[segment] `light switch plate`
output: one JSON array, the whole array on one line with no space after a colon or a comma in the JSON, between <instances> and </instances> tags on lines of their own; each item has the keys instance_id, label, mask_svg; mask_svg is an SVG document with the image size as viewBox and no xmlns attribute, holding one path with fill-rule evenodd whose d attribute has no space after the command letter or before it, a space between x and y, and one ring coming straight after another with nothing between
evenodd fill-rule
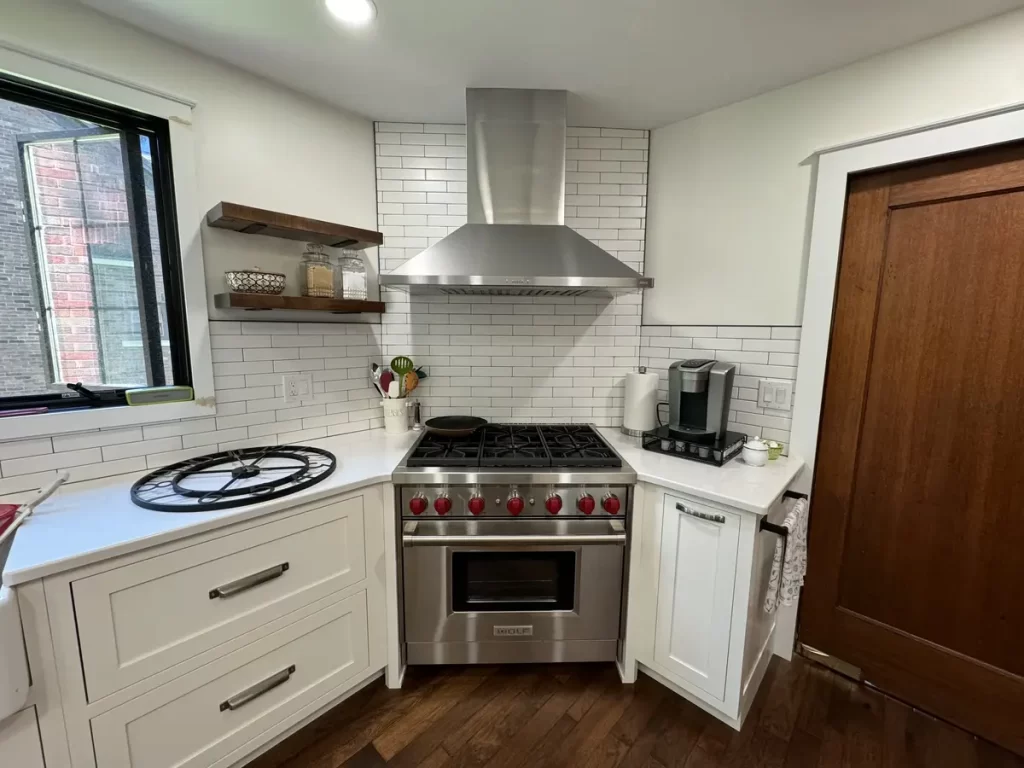
<instances>
[{"instance_id":1,"label":"light switch plate","mask_svg":"<svg viewBox=\"0 0 1024 768\"><path fill-rule=\"evenodd\" d=\"M793 383L789 381L760 380L758 388L758 406L763 408L780 411L790 411L792 407L792 401Z\"/></svg>"},{"instance_id":2,"label":"light switch plate","mask_svg":"<svg viewBox=\"0 0 1024 768\"><path fill-rule=\"evenodd\" d=\"M312 396L312 375L308 373L292 373L283 375L284 402L289 404L298 403Z\"/></svg>"}]
</instances>

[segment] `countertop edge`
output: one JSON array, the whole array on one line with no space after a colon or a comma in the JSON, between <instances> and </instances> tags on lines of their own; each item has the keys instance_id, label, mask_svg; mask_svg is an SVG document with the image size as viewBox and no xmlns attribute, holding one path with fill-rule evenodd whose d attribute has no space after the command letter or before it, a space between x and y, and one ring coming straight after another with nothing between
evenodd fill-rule
<instances>
[{"instance_id":1,"label":"countertop edge","mask_svg":"<svg viewBox=\"0 0 1024 768\"><path fill-rule=\"evenodd\" d=\"M391 473L362 478L318 492L310 491L299 500L284 498L256 508L243 508L212 520L207 520L173 530L127 541L107 548L92 550L72 557L49 561L41 565L13 570L3 570L1 582L3 587L14 587L93 564L205 533L239 523L246 522L277 513L297 506L309 504L365 487L391 481Z\"/></svg>"},{"instance_id":2,"label":"countertop edge","mask_svg":"<svg viewBox=\"0 0 1024 768\"><path fill-rule=\"evenodd\" d=\"M672 491L689 494L698 498L762 517L766 516L775 502L789 487L806 465L801 464L794 466L793 471L785 482L780 484L778 492L763 506L739 499L730 497L683 483L666 480L665 478L651 475L638 471L638 482L642 482Z\"/></svg>"}]
</instances>

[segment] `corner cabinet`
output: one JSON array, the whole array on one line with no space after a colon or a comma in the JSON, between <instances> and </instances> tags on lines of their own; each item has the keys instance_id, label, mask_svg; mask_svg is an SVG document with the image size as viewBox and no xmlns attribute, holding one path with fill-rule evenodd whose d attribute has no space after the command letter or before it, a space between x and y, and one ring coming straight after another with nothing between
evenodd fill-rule
<instances>
[{"instance_id":1,"label":"corner cabinet","mask_svg":"<svg viewBox=\"0 0 1024 768\"><path fill-rule=\"evenodd\" d=\"M0 723L0 765L55 768L226 768L242 764L377 677L387 665L389 644L385 584L387 543L382 502L387 486L369 486L16 586L32 677L27 710Z\"/></svg>"},{"instance_id":2,"label":"corner cabinet","mask_svg":"<svg viewBox=\"0 0 1024 768\"><path fill-rule=\"evenodd\" d=\"M761 516L643 482L638 486L634 504L633 535L631 546L629 596L623 679L635 678L637 668L732 726L739 729L771 659L775 614L764 613L763 606L776 540L772 534L758 530ZM767 511L773 520L784 515L781 502Z\"/></svg>"}]
</instances>

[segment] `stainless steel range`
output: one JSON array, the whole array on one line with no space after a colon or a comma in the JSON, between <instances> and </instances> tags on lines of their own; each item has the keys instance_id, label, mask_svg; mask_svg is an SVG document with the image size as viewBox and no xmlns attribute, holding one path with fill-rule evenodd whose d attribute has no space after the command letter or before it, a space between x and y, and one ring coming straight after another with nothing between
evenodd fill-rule
<instances>
[{"instance_id":1,"label":"stainless steel range","mask_svg":"<svg viewBox=\"0 0 1024 768\"><path fill-rule=\"evenodd\" d=\"M624 593L634 472L591 426L583 425L491 425L461 439L423 435L393 474L398 505L405 654L409 664L608 661L616 659L624 621Z\"/></svg>"}]
</instances>

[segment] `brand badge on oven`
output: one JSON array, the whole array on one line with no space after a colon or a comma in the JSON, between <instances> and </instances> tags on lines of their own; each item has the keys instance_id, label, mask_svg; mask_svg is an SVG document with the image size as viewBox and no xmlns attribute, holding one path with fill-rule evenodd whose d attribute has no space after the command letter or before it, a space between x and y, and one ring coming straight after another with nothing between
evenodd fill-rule
<instances>
[{"instance_id":1,"label":"brand badge on oven","mask_svg":"<svg viewBox=\"0 0 1024 768\"><path fill-rule=\"evenodd\" d=\"M519 625L517 626L493 626L493 633L495 637L521 637L533 635L533 625Z\"/></svg>"}]
</instances>

